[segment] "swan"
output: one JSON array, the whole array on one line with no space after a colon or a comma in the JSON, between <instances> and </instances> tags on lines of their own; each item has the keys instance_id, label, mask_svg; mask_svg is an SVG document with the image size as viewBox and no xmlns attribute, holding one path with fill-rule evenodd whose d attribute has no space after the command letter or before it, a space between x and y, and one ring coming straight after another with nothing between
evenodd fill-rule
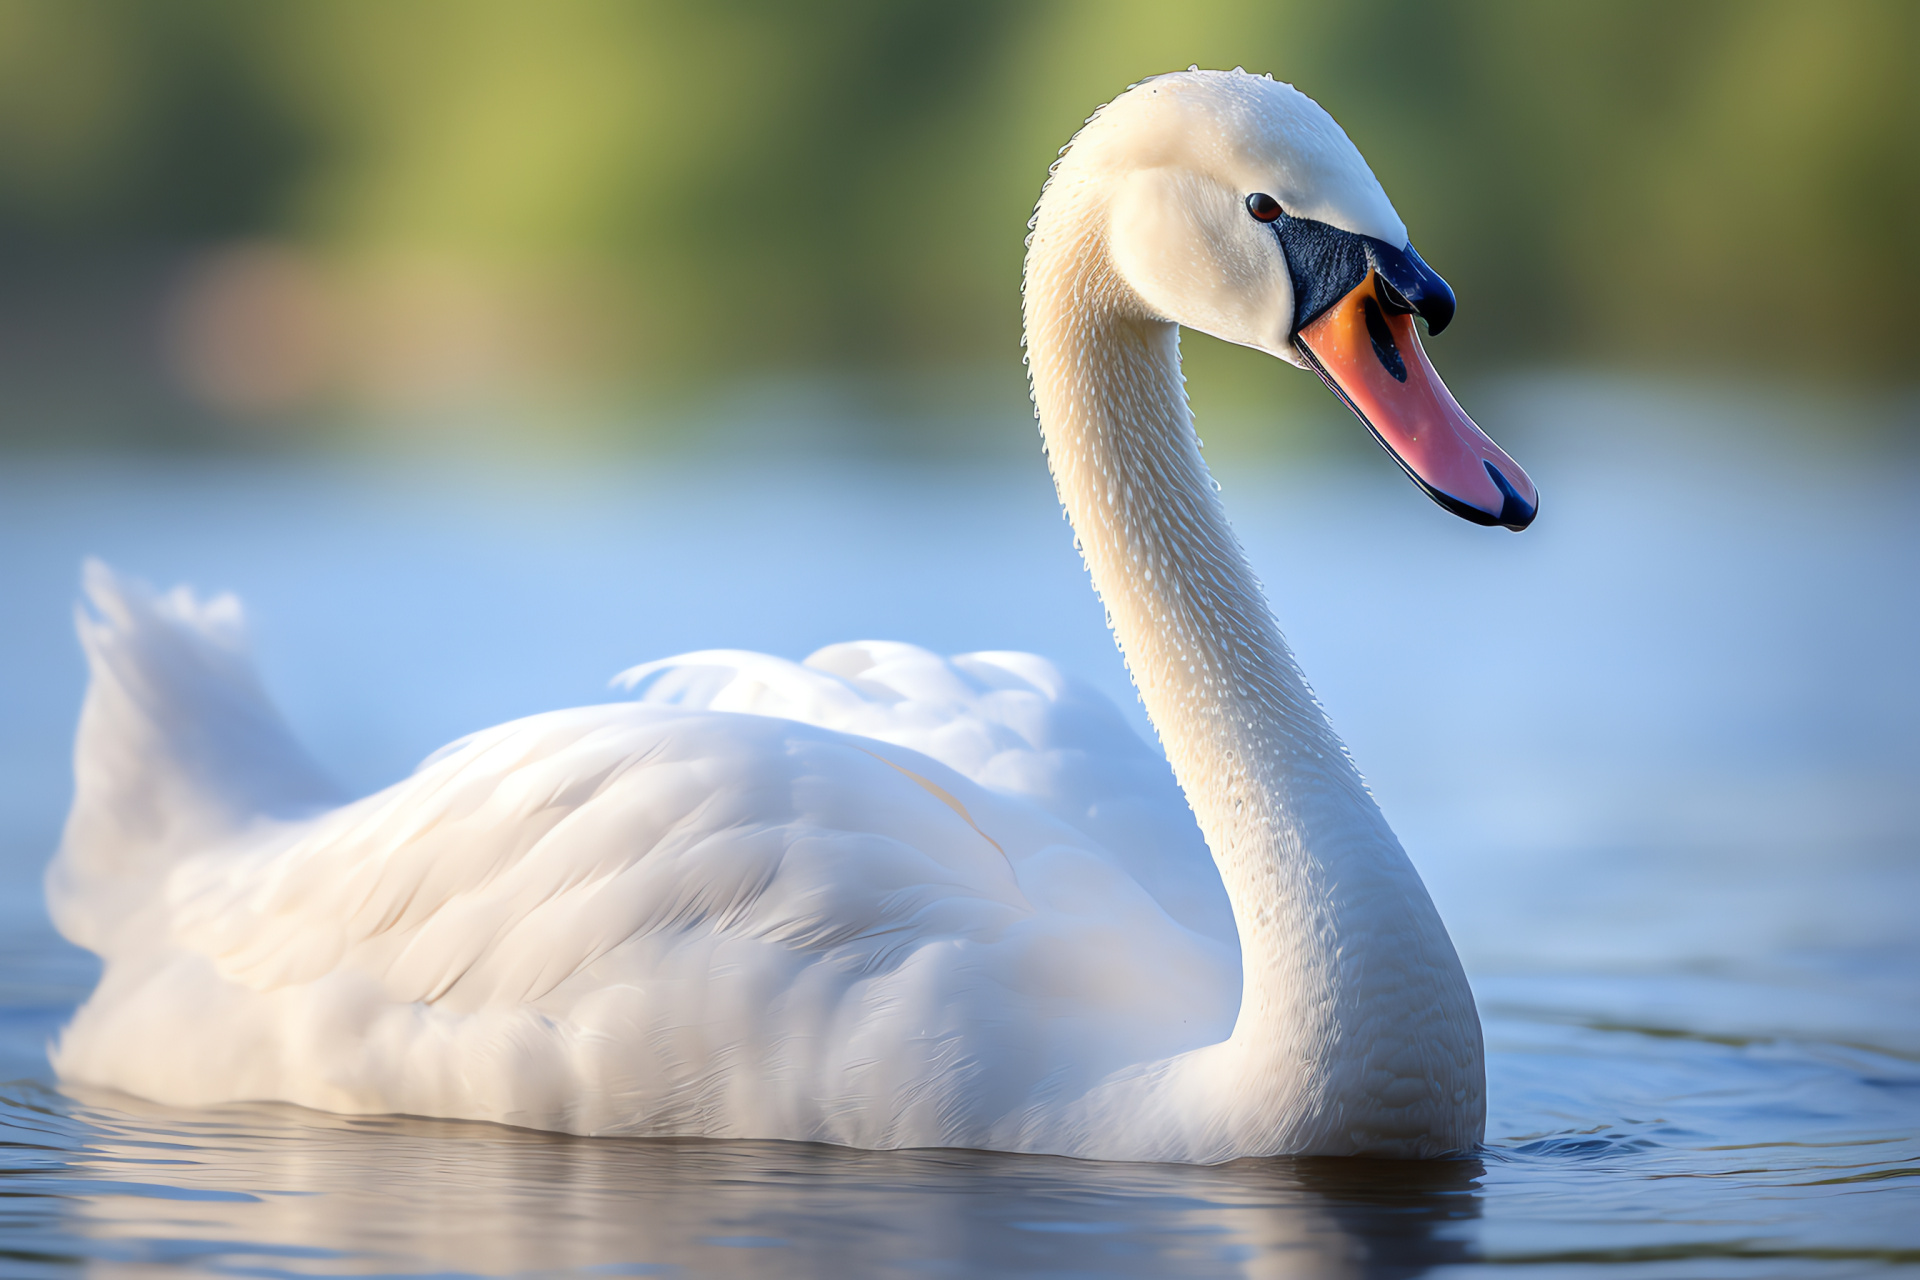
<instances>
[{"instance_id":1,"label":"swan","mask_svg":"<svg viewBox=\"0 0 1920 1280\"><path fill-rule=\"evenodd\" d=\"M103 957L102 979L50 1050L59 1076L181 1105L273 1099L331 1111L459 1117L574 1133L806 1140L867 1148L950 1146L1121 1160L1206 1163L1275 1153L1439 1158L1472 1150L1484 1134L1483 1038L1468 983L1431 899L1294 662L1203 465L1179 374L1182 324L1317 372L1435 501L1477 523L1523 529L1538 506L1532 481L1463 414L1427 362L1412 317L1440 330L1455 308L1357 149L1316 102L1269 77L1195 69L1142 81L1096 112L1060 154L1032 219L1023 292L1030 385L1057 491L1166 758L1131 733L1113 706L1039 657L998 651L944 658L904 643L837 644L799 662L731 650L687 654L626 672L630 700L536 715L455 741L390 789L345 804L295 741L255 677L236 600L153 590L89 563L77 622L91 673L76 740L74 805L46 881L50 913L65 936Z\"/></svg>"}]
</instances>

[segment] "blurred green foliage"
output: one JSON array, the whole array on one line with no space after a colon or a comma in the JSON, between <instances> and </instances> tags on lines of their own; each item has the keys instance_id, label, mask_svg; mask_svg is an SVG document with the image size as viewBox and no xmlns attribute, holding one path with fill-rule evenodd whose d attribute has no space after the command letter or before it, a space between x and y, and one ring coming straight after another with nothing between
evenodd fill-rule
<instances>
[{"instance_id":1,"label":"blurred green foliage","mask_svg":"<svg viewBox=\"0 0 1920 1280\"><path fill-rule=\"evenodd\" d=\"M158 261L237 241L271 241L363 275L385 262L434 261L501 284L512 306L543 296L570 319L541 340L577 348L565 376L636 388L698 385L737 372L1015 367L1023 226L1052 156L1092 108L1142 76L1195 63L1271 72L1315 96L1347 127L1397 203L1423 253L1458 289L1462 319L1435 352L1448 368L1558 362L1690 371L1747 369L1893 382L1912 378L1906 313L1920 285L1920 8L1906 0L1630 0L1608 3L1237 0L973 0L712 0L704 5L582 0L0 0L0 266L20 308L102 261Z\"/></svg>"}]
</instances>

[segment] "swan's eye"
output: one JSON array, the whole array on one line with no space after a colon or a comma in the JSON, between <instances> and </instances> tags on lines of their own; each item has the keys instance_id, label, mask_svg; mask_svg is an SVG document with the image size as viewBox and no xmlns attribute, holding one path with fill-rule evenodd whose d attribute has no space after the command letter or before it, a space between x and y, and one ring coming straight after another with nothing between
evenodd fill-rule
<instances>
[{"instance_id":1,"label":"swan's eye","mask_svg":"<svg viewBox=\"0 0 1920 1280\"><path fill-rule=\"evenodd\" d=\"M1254 193L1247 198L1247 207L1252 216L1263 223L1272 223L1282 216L1283 211L1279 202L1273 197L1265 193Z\"/></svg>"}]
</instances>

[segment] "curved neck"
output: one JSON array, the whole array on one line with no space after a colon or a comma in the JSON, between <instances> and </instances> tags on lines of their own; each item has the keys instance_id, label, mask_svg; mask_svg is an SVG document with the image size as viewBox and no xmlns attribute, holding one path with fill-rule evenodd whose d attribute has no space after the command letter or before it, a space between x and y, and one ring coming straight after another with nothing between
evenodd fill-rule
<instances>
[{"instance_id":1,"label":"curved neck","mask_svg":"<svg viewBox=\"0 0 1920 1280\"><path fill-rule=\"evenodd\" d=\"M1406 958L1459 975L1458 962L1426 894L1295 663L1226 517L1199 450L1180 376L1177 326L1148 316L1108 261L1096 218L1049 212L1044 199L1028 258L1026 339L1033 392L1056 487L1137 688L1219 867L1236 918L1243 956L1243 1003L1231 1040L1236 1076L1250 1070L1265 1081L1276 1117L1328 1112L1330 1080L1356 1073L1333 1070L1336 1060L1369 1052L1351 1033L1361 1024L1396 1020L1405 1002L1434 998L1430 983L1403 981ZM1473 1010L1461 976L1442 1003Z\"/></svg>"}]
</instances>

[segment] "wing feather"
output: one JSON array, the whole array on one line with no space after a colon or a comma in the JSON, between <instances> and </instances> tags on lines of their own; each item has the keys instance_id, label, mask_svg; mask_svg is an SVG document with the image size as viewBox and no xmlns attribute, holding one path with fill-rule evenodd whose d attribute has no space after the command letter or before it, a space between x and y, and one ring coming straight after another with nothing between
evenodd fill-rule
<instances>
[{"instance_id":1,"label":"wing feather","mask_svg":"<svg viewBox=\"0 0 1920 1280\"><path fill-rule=\"evenodd\" d=\"M1085 1078L1223 1037L1238 1001L1237 956L1229 944L1183 926L1120 858L1089 835L1086 807L1041 766L1072 718L1048 712L1047 668L1005 662L920 672L913 659L893 688L864 690L831 673L774 671L781 679L834 681L821 698L844 721L887 727L861 706L892 705L898 737L933 743L1044 794L988 787L905 743L785 717L650 701L574 709L518 721L463 739L389 790L304 822L266 819L173 867L159 902L165 945L156 953L118 956L58 1048L62 1072L170 1100L271 1096L331 1109L477 1116L570 1131L780 1135L869 1145L986 1140L980 1125L1014 1110L1063 1069ZM124 1046L168 1015L203 1034L154 1040L140 1056ZM971 712L929 699L969 690ZM939 716L969 723L943 736Z\"/></svg>"}]
</instances>

